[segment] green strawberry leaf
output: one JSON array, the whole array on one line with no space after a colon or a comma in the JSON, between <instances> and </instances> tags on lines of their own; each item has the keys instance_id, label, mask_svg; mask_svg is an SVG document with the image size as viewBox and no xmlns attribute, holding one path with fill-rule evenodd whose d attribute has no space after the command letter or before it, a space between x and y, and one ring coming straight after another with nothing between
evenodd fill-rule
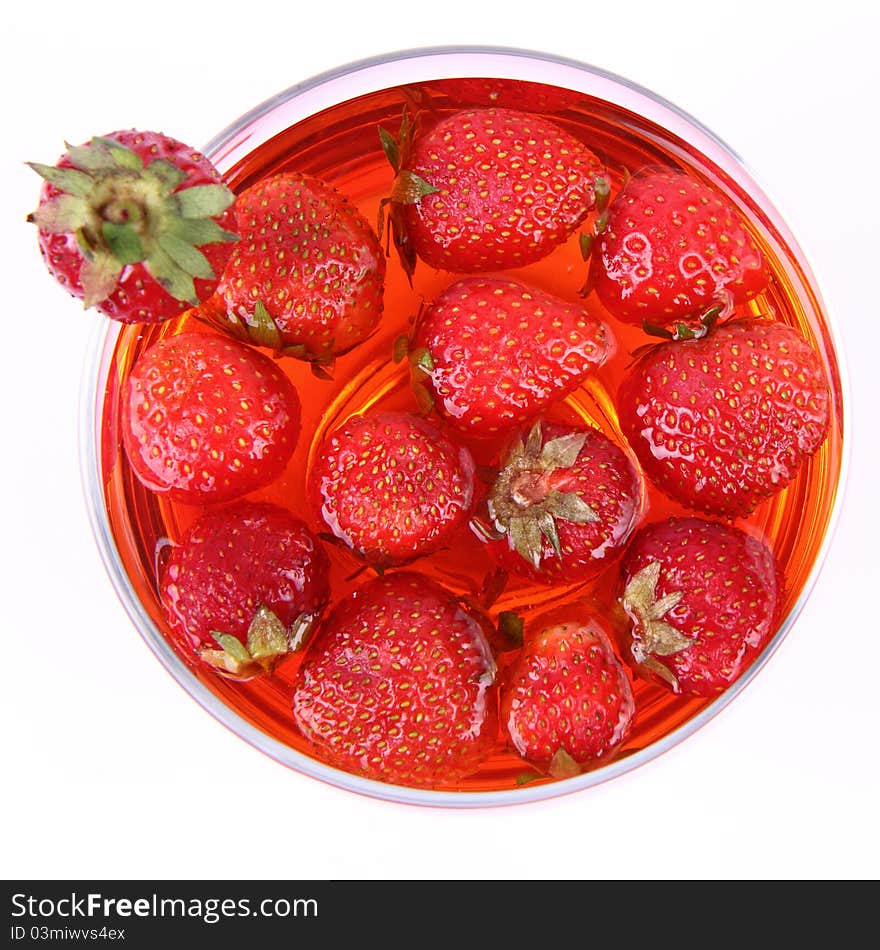
<instances>
[{"instance_id":1,"label":"green strawberry leaf","mask_svg":"<svg viewBox=\"0 0 880 950\"><path fill-rule=\"evenodd\" d=\"M610 196L610 185L606 178L599 176L594 181L594 190L596 206L597 210L602 213L608 205ZM604 230L604 225L600 229L597 222L597 234ZM607 225L607 216L605 219L605 225Z\"/></svg>"},{"instance_id":2,"label":"green strawberry leaf","mask_svg":"<svg viewBox=\"0 0 880 950\"><path fill-rule=\"evenodd\" d=\"M217 222L210 218L181 218L173 217L168 219L168 231L176 236L181 240L198 247L214 243L227 243L236 241L240 238L236 233L225 230Z\"/></svg>"},{"instance_id":3,"label":"green strawberry leaf","mask_svg":"<svg viewBox=\"0 0 880 950\"><path fill-rule=\"evenodd\" d=\"M579 242L582 259L585 261L589 260L592 253L595 237L589 234L583 233L579 235Z\"/></svg>"},{"instance_id":4,"label":"green strawberry leaf","mask_svg":"<svg viewBox=\"0 0 880 950\"><path fill-rule=\"evenodd\" d=\"M586 433L571 433L552 439L545 443L538 458L539 463L544 469L569 468L574 465L586 440ZM538 453L529 452L527 447L528 455L534 456Z\"/></svg>"},{"instance_id":5,"label":"green strawberry leaf","mask_svg":"<svg viewBox=\"0 0 880 950\"><path fill-rule=\"evenodd\" d=\"M212 632L212 636L224 652L226 653L241 666L245 666L251 662L252 658L246 647L238 638L233 635L219 632Z\"/></svg>"},{"instance_id":6,"label":"green strawberry leaf","mask_svg":"<svg viewBox=\"0 0 880 950\"><path fill-rule=\"evenodd\" d=\"M67 194L62 194L40 205L36 211L28 217L28 221L35 224L42 230L49 233L74 233L87 224L89 219L88 205L80 198Z\"/></svg>"},{"instance_id":7,"label":"green strawberry leaf","mask_svg":"<svg viewBox=\"0 0 880 950\"><path fill-rule=\"evenodd\" d=\"M399 172L394 181L390 197L392 202L406 205L418 203L424 197L440 190L411 171L404 169Z\"/></svg>"},{"instance_id":8,"label":"green strawberry leaf","mask_svg":"<svg viewBox=\"0 0 880 950\"><path fill-rule=\"evenodd\" d=\"M257 610L248 629L247 646L250 657L256 660L276 657L289 651L289 641L287 631L278 617L268 608L260 606Z\"/></svg>"},{"instance_id":9,"label":"green strawberry leaf","mask_svg":"<svg viewBox=\"0 0 880 950\"><path fill-rule=\"evenodd\" d=\"M581 774L582 769L564 748L560 746L557 750L552 759L549 766L548 771L551 776L558 778L566 778L575 776Z\"/></svg>"},{"instance_id":10,"label":"green strawberry leaf","mask_svg":"<svg viewBox=\"0 0 880 950\"><path fill-rule=\"evenodd\" d=\"M176 213L185 218L194 218L215 217L220 215L235 201L235 195L227 187L220 185L198 185L177 192L168 198L168 202L174 209Z\"/></svg>"},{"instance_id":11,"label":"green strawberry leaf","mask_svg":"<svg viewBox=\"0 0 880 950\"><path fill-rule=\"evenodd\" d=\"M552 515L546 510L538 510L536 514L536 521L541 533L550 543L558 558L562 559L562 551L554 519Z\"/></svg>"},{"instance_id":12,"label":"green strawberry leaf","mask_svg":"<svg viewBox=\"0 0 880 950\"><path fill-rule=\"evenodd\" d=\"M518 553L537 570L539 567L543 549L541 528L537 520L532 514L511 518L508 528L508 534L511 542Z\"/></svg>"},{"instance_id":13,"label":"green strawberry leaf","mask_svg":"<svg viewBox=\"0 0 880 950\"><path fill-rule=\"evenodd\" d=\"M515 779L515 784L520 787L534 781L538 780L543 777L539 774L534 772L524 772L518 774Z\"/></svg>"},{"instance_id":14,"label":"green strawberry leaf","mask_svg":"<svg viewBox=\"0 0 880 950\"><path fill-rule=\"evenodd\" d=\"M109 138L101 137L93 137L90 145L106 148L118 167L140 173L143 169L143 161L134 151Z\"/></svg>"},{"instance_id":15,"label":"green strawberry leaf","mask_svg":"<svg viewBox=\"0 0 880 950\"><path fill-rule=\"evenodd\" d=\"M600 520L598 513L575 492L563 493L556 491L551 491L548 495L545 502L546 509L551 515L576 524L594 523Z\"/></svg>"},{"instance_id":16,"label":"green strawberry leaf","mask_svg":"<svg viewBox=\"0 0 880 950\"><path fill-rule=\"evenodd\" d=\"M316 617L312 614L301 614L294 622L291 627L289 633L289 645L290 652L300 652L306 645L314 628Z\"/></svg>"},{"instance_id":17,"label":"green strawberry leaf","mask_svg":"<svg viewBox=\"0 0 880 950\"><path fill-rule=\"evenodd\" d=\"M104 221L102 225L102 235L105 243L112 254L120 264L132 264L144 260L145 256L144 248L139 235L135 228L128 224L109 221Z\"/></svg>"},{"instance_id":18,"label":"green strawberry leaf","mask_svg":"<svg viewBox=\"0 0 880 950\"><path fill-rule=\"evenodd\" d=\"M400 170L400 151L398 143L394 136L383 128L379 127L378 132L383 151L396 175Z\"/></svg>"},{"instance_id":19,"label":"green strawberry leaf","mask_svg":"<svg viewBox=\"0 0 880 950\"><path fill-rule=\"evenodd\" d=\"M75 146L65 142L68 157L75 167L91 175L102 172L119 169L108 148L89 144L81 146Z\"/></svg>"},{"instance_id":20,"label":"green strawberry leaf","mask_svg":"<svg viewBox=\"0 0 880 950\"><path fill-rule=\"evenodd\" d=\"M92 192L94 185L93 179L87 173L71 168L60 168L37 163L26 163L46 181L67 194L83 198L88 197Z\"/></svg>"},{"instance_id":21,"label":"green strawberry leaf","mask_svg":"<svg viewBox=\"0 0 880 950\"><path fill-rule=\"evenodd\" d=\"M165 232L160 234L157 239L159 245L178 267L191 276L207 280L213 279L215 275L213 269L204 254L190 243L184 241L174 234Z\"/></svg>"},{"instance_id":22,"label":"green strawberry leaf","mask_svg":"<svg viewBox=\"0 0 880 950\"><path fill-rule=\"evenodd\" d=\"M257 344L277 350L282 348L283 340L276 324L263 302L258 300L255 305L252 317L247 320L249 337Z\"/></svg>"},{"instance_id":23,"label":"green strawberry leaf","mask_svg":"<svg viewBox=\"0 0 880 950\"><path fill-rule=\"evenodd\" d=\"M169 195L187 179L187 175L182 169L163 159L158 159L151 162L144 171L144 177L155 181L162 195Z\"/></svg>"},{"instance_id":24,"label":"green strawberry leaf","mask_svg":"<svg viewBox=\"0 0 880 950\"><path fill-rule=\"evenodd\" d=\"M178 300L187 302L194 306L199 303L192 277L174 262L174 260L157 244L152 247L145 263L148 271L155 280L173 297Z\"/></svg>"},{"instance_id":25,"label":"green strawberry leaf","mask_svg":"<svg viewBox=\"0 0 880 950\"><path fill-rule=\"evenodd\" d=\"M104 252L95 254L85 259L80 270L80 279L83 290L83 304L85 308L91 307L107 298L115 289L123 267L110 253Z\"/></svg>"}]
</instances>

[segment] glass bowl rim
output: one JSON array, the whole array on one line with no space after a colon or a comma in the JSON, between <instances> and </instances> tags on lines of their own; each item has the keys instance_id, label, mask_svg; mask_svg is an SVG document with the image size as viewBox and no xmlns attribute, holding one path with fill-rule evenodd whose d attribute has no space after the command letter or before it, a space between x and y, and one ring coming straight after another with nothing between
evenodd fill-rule
<instances>
[{"instance_id":1,"label":"glass bowl rim","mask_svg":"<svg viewBox=\"0 0 880 950\"><path fill-rule=\"evenodd\" d=\"M248 722L202 683L171 648L139 600L121 562L106 515L101 479L99 430L110 357L123 326L108 319L96 321L86 350L80 393L78 436L81 478L91 529L106 571L122 605L143 640L171 676L199 705L236 735L288 768L342 789L394 803L455 808L481 808L535 802L578 792L623 775L656 758L693 734L733 701L764 667L793 626L816 583L836 529L846 487L850 453L848 376L840 336L833 318L824 305L812 268L775 204L767 196L739 155L697 119L645 87L598 67L548 53L509 47L453 45L410 49L382 54L343 65L292 85L249 110L214 137L203 150L210 159L241 138L243 132L276 109L341 80L393 66L451 59L476 64L483 60L527 63L523 73L536 64L560 66L584 76L584 83L599 81L610 87L621 89L662 111L711 142L748 182L750 193L770 216L803 267L805 280L817 296L826 318L841 388L841 459L835 494L824 537L800 595L761 654L731 687L679 727L642 749L574 777L538 785L486 792L425 789L384 783L336 769L277 740ZM349 98L401 84L387 82L356 91ZM458 68L451 76L499 75ZM543 82L548 79L517 75L503 77ZM440 68L431 78L452 78Z\"/></svg>"}]
</instances>

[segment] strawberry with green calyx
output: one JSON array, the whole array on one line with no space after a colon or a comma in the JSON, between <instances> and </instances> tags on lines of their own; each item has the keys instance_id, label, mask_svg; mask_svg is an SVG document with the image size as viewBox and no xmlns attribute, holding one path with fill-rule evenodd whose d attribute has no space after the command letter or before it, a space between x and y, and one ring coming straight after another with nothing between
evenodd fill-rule
<instances>
[{"instance_id":1,"label":"strawberry with green calyx","mask_svg":"<svg viewBox=\"0 0 880 950\"><path fill-rule=\"evenodd\" d=\"M831 394L826 373L816 352L798 330L780 323L736 319L713 327L701 338L672 340L646 348L621 385L616 402L621 428L650 480L670 497L688 507L728 518L747 516L761 502L783 489L824 441L829 431Z\"/></svg>"},{"instance_id":2,"label":"strawberry with green calyx","mask_svg":"<svg viewBox=\"0 0 880 950\"><path fill-rule=\"evenodd\" d=\"M454 594L424 576L410 571L398 571L372 580L338 603L322 622L309 646L294 685L293 715L300 730L332 764L351 773L386 782L419 787L447 786L475 771L488 754L497 735L497 692L493 689L496 668L485 634L487 619L462 605Z\"/></svg>"},{"instance_id":3,"label":"strawberry with green calyx","mask_svg":"<svg viewBox=\"0 0 880 950\"><path fill-rule=\"evenodd\" d=\"M607 310L623 322L664 327L696 321L708 310L719 306L727 311L764 290L769 282L769 273L763 255L731 201L706 183L674 169L650 170L631 179L608 208L607 219L591 253L590 284Z\"/></svg>"},{"instance_id":4,"label":"strawberry with green calyx","mask_svg":"<svg viewBox=\"0 0 880 950\"><path fill-rule=\"evenodd\" d=\"M187 331L160 339L139 355L127 379L121 416L122 439L128 461L139 481L151 490L188 504L227 501L268 485L281 474L294 451L300 431L300 402L296 390L275 362L253 348L228 337L204 332Z\"/></svg>"},{"instance_id":5,"label":"strawberry with green calyx","mask_svg":"<svg viewBox=\"0 0 880 950\"><path fill-rule=\"evenodd\" d=\"M305 173L283 172L261 180L237 196L235 210L240 239L224 271L219 291L226 305L227 330L280 353L324 366L361 343L375 331L382 314L385 260L374 232L355 206L331 185Z\"/></svg>"},{"instance_id":6,"label":"strawberry with green calyx","mask_svg":"<svg viewBox=\"0 0 880 950\"><path fill-rule=\"evenodd\" d=\"M624 453L606 435L592 428L581 429L536 423L525 438L517 438L507 456L505 463L487 499L487 509L498 538L488 542L499 564L516 574L546 584L582 582L596 575L621 551L634 526L640 509L640 486L638 476Z\"/></svg>"},{"instance_id":7,"label":"strawberry with green calyx","mask_svg":"<svg viewBox=\"0 0 880 950\"><path fill-rule=\"evenodd\" d=\"M242 502L204 514L172 549L160 582L161 601L175 642L188 654L229 677L245 679L268 671L285 655L301 648L329 596L328 578L329 562L323 548L305 524L284 509L268 503Z\"/></svg>"},{"instance_id":8,"label":"strawberry with green calyx","mask_svg":"<svg viewBox=\"0 0 880 950\"><path fill-rule=\"evenodd\" d=\"M778 572L772 553L762 542L735 527L693 517L671 519L642 528L631 544L624 559L622 604L631 621L631 655L638 669L660 680L674 691L709 697L725 690L751 664L775 630L778 604Z\"/></svg>"},{"instance_id":9,"label":"strawberry with green calyx","mask_svg":"<svg viewBox=\"0 0 880 950\"><path fill-rule=\"evenodd\" d=\"M606 326L593 318L582 304L575 304L514 280L469 276L452 284L420 314L410 339L409 354L417 397L421 388L420 406L433 401L434 407L449 425L472 436L487 438L506 433L530 422L579 386L605 360L613 343Z\"/></svg>"},{"instance_id":10,"label":"strawberry with green calyx","mask_svg":"<svg viewBox=\"0 0 880 950\"><path fill-rule=\"evenodd\" d=\"M635 711L632 688L624 666L614 653L608 632L596 616L588 615L576 620L553 625L528 641L502 686L501 721L513 745L522 757L545 773L557 778L573 777L612 758L628 735ZM520 780L524 782L536 777L531 775Z\"/></svg>"},{"instance_id":11,"label":"strawberry with green calyx","mask_svg":"<svg viewBox=\"0 0 880 950\"><path fill-rule=\"evenodd\" d=\"M430 421L412 413L390 411L354 417L330 434L320 447L309 476L309 488L315 509L336 538L373 565L384 567L403 563L441 548L467 522L474 493L473 464L469 451L456 445Z\"/></svg>"},{"instance_id":12,"label":"strawberry with green calyx","mask_svg":"<svg viewBox=\"0 0 880 950\"><path fill-rule=\"evenodd\" d=\"M399 141L382 129L381 141L396 176L388 200L394 239L404 268L411 275L417 256L434 269L474 273L522 267L542 259L567 239L595 206L597 182L606 183L604 168L597 157L569 133L542 117L508 109L485 109L454 113L423 134L416 135L405 112Z\"/></svg>"},{"instance_id":13,"label":"strawberry with green calyx","mask_svg":"<svg viewBox=\"0 0 880 950\"><path fill-rule=\"evenodd\" d=\"M38 228L40 246L47 267L68 292L112 318L125 323L165 321L211 296L235 242L233 196L209 161L191 148L159 132L116 131L67 150L55 166L30 164L45 181L37 210L29 218Z\"/></svg>"}]
</instances>

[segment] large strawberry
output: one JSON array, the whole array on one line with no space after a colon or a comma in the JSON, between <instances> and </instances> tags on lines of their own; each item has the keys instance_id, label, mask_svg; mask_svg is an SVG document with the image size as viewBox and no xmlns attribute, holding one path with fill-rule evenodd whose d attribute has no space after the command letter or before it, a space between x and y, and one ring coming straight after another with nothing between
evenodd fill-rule
<instances>
[{"instance_id":1,"label":"large strawberry","mask_svg":"<svg viewBox=\"0 0 880 950\"><path fill-rule=\"evenodd\" d=\"M240 239L224 273L219 291L225 300L231 330L248 335L251 341L294 356L325 363L362 342L374 331L382 314L385 261L374 232L355 206L331 185L310 175L287 171L261 180L237 196L235 208Z\"/></svg>"},{"instance_id":2,"label":"large strawberry","mask_svg":"<svg viewBox=\"0 0 880 950\"><path fill-rule=\"evenodd\" d=\"M591 317L582 305L571 303L515 281L488 277L469 277L453 283L420 315L410 343L410 359L413 365L415 385L432 389L436 408L451 426L475 436L492 436L510 431L529 422L578 387L589 374L603 362L609 350L609 334L605 326Z\"/></svg>"},{"instance_id":3,"label":"large strawberry","mask_svg":"<svg viewBox=\"0 0 880 950\"><path fill-rule=\"evenodd\" d=\"M405 115L399 142L382 130L382 142L396 175L389 199L396 243L406 270L411 273L417 256L436 269L470 273L522 267L543 258L566 240L597 203L597 188L604 201L608 190L601 161L567 131L542 117L502 108L457 112L412 141L412 129Z\"/></svg>"},{"instance_id":4,"label":"large strawberry","mask_svg":"<svg viewBox=\"0 0 880 950\"><path fill-rule=\"evenodd\" d=\"M316 509L335 536L372 563L381 566L402 563L440 548L467 521L473 496L473 462L467 449L458 447L429 420L406 412L386 412L354 417L328 436L321 447L310 474L311 493Z\"/></svg>"},{"instance_id":5,"label":"large strawberry","mask_svg":"<svg viewBox=\"0 0 880 950\"><path fill-rule=\"evenodd\" d=\"M625 669L613 651L607 631L596 616L587 616L550 627L528 642L502 685L501 721L519 754L543 771L560 778L572 776L611 759L628 734L635 710L632 688Z\"/></svg>"},{"instance_id":6,"label":"large strawberry","mask_svg":"<svg viewBox=\"0 0 880 950\"><path fill-rule=\"evenodd\" d=\"M489 752L497 733L497 698L492 686L496 668L480 620L462 607L455 596L426 577L403 570L370 581L333 608L316 633L296 679L293 701L294 717L300 729L332 764L349 772L391 783L416 786L448 785L474 771Z\"/></svg>"},{"instance_id":7,"label":"large strawberry","mask_svg":"<svg viewBox=\"0 0 880 950\"><path fill-rule=\"evenodd\" d=\"M546 584L571 583L592 578L618 555L634 526L640 507L640 485L638 476L623 451L604 434L592 428L576 428L535 424L525 439L518 436L489 495L488 509L494 527L503 536L491 544L501 565L515 573Z\"/></svg>"},{"instance_id":8,"label":"large strawberry","mask_svg":"<svg viewBox=\"0 0 880 950\"><path fill-rule=\"evenodd\" d=\"M777 617L777 569L772 554L763 543L735 527L694 518L675 518L645 527L635 537L625 557L623 606L632 620L631 653L638 667L659 677L675 691L704 696L715 695L733 683L752 662L774 631Z\"/></svg>"},{"instance_id":9,"label":"large strawberry","mask_svg":"<svg viewBox=\"0 0 880 950\"><path fill-rule=\"evenodd\" d=\"M592 251L591 283L607 311L624 322L640 324L647 323L667 327L679 321L695 320L710 309L740 303L762 291L768 283L768 271L762 254L732 203L713 188L693 177L671 169L651 172L633 178L609 206L606 225Z\"/></svg>"},{"instance_id":10,"label":"large strawberry","mask_svg":"<svg viewBox=\"0 0 880 950\"><path fill-rule=\"evenodd\" d=\"M617 405L621 427L650 479L665 493L689 507L728 517L747 516L760 501L784 488L825 439L829 425L830 391L821 360L799 332L785 324L743 320L717 326L701 339L667 341L647 350L620 387Z\"/></svg>"},{"instance_id":11,"label":"large strawberry","mask_svg":"<svg viewBox=\"0 0 880 950\"><path fill-rule=\"evenodd\" d=\"M295 448L300 429L300 402L293 385L271 359L237 340L202 332L187 332L161 339L139 356L125 384L121 424L124 447L134 473L149 488L190 504L229 500L268 485L282 472Z\"/></svg>"},{"instance_id":12,"label":"large strawberry","mask_svg":"<svg viewBox=\"0 0 880 950\"><path fill-rule=\"evenodd\" d=\"M323 548L304 523L276 504L240 502L204 514L172 549L161 578L160 589L162 604L174 638L184 651L230 677L247 678L270 669L279 659L300 646L329 597L328 579L329 562Z\"/></svg>"},{"instance_id":13,"label":"large strawberry","mask_svg":"<svg viewBox=\"0 0 880 950\"><path fill-rule=\"evenodd\" d=\"M208 298L216 288L219 276L232 250L234 214L229 207L235 199L209 161L194 149L160 133L130 130L114 132L78 147L70 147L55 166L30 164L45 180L38 208L28 219L37 225L41 250L47 267L68 292L116 320L127 323L163 321Z\"/></svg>"}]
</instances>

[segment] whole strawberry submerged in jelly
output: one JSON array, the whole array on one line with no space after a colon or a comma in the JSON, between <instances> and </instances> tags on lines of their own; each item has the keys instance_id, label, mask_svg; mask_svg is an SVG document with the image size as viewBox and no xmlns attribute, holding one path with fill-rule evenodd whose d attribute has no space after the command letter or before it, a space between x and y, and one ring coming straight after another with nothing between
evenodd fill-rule
<instances>
[{"instance_id":1,"label":"whole strawberry submerged in jelly","mask_svg":"<svg viewBox=\"0 0 880 950\"><path fill-rule=\"evenodd\" d=\"M163 338L141 353L129 375L121 401L122 441L133 472L147 488L188 504L227 501L268 485L283 471L296 446L300 428L300 402L296 390L275 362L256 350L233 339L205 332L188 331Z\"/></svg>"},{"instance_id":2,"label":"whole strawberry submerged in jelly","mask_svg":"<svg viewBox=\"0 0 880 950\"><path fill-rule=\"evenodd\" d=\"M471 273L522 267L541 259L567 240L592 209L608 196L603 164L586 146L560 127L539 116L507 109L467 110L453 114L413 141L413 131L406 114L398 142L382 129L382 143L396 176L389 199L395 242L407 272L412 273L418 256L432 268Z\"/></svg>"},{"instance_id":3,"label":"whole strawberry submerged in jelly","mask_svg":"<svg viewBox=\"0 0 880 950\"><path fill-rule=\"evenodd\" d=\"M296 357L326 364L364 341L378 325L382 313L385 260L374 231L351 202L329 184L311 175L286 171L258 181L238 196L234 207L240 238L223 274L219 292L225 301L229 331L244 334L253 342Z\"/></svg>"},{"instance_id":4,"label":"whole strawberry submerged in jelly","mask_svg":"<svg viewBox=\"0 0 880 950\"><path fill-rule=\"evenodd\" d=\"M607 357L611 341L606 326L591 317L584 307L512 280L473 276L453 283L420 315L410 341L409 357L413 367L413 380L417 389L451 426L472 436L487 437L505 433L530 422L579 386Z\"/></svg>"},{"instance_id":5,"label":"whole strawberry submerged in jelly","mask_svg":"<svg viewBox=\"0 0 880 950\"><path fill-rule=\"evenodd\" d=\"M777 568L771 551L761 542L738 528L697 518L673 518L643 528L634 538L624 560L622 603L631 620L631 654L637 666L659 677L675 691L702 696L714 695L731 685L748 668L776 628L778 591Z\"/></svg>"},{"instance_id":6,"label":"whole strawberry submerged in jelly","mask_svg":"<svg viewBox=\"0 0 880 950\"><path fill-rule=\"evenodd\" d=\"M279 506L266 503L239 502L204 514L172 549L160 581L161 601L175 641L189 654L231 677L248 678L271 669L280 658L299 648L329 598L328 576L329 562L320 543L304 523Z\"/></svg>"},{"instance_id":7,"label":"whole strawberry submerged in jelly","mask_svg":"<svg viewBox=\"0 0 880 950\"><path fill-rule=\"evenodd\" d=\"M421 574L403 570L372 580L336 605L321 623L296 678L292 708L297 725L333 765L355 774L391 783L425 787L451 784L475 771L490 750L497 734L497 698L494 688L495 666L481 620L462 606L456 596Z\"/></svg>"},{"instance_id":8,"label":"whole strawberry submerged in jelly","mask_svg":"<svg viewBox=\"0 0 880 950\"><path fill-rule=\"evenodd\" d=\"M336 537L378 567L402 563L442 547L467 521L474 493L474 465L468 450L458 447L429 420L407 412L386 412L352 418L328 436L321 447L309 477L310 492L317 512Z\"/></svg>"},{"instance_id":9,"label":"whole strawberry submerged in jelly","mask_svg":"<svg viewBox=\"0 0 880 950\"><path fill-rule=\"evenodd\" d=\"M647 323L667 327L679 321L695 320L712 308L742 303L764 290L770 277L762 254L732 203L709 185L684 173L668 169L633 177L607 208L607 222L592 250L591 283L602 303L611 314L626 323Z\"/></svg>"},{"instance_id":10,"label":"whole strawberry submerged in jelly","mask_svg":"<svg viewBox=\"0 0 880 950\"><path fill-rule=\"evenodd\" d=\"M640 508L640 478L622 450L598 430L537 423L525 439L517 438L488 497L488 510L494 527L502 537L490 543L495 557L505 569L547 585L584 581L596 575L620 553L635 524Z\"/></svg>"},{"instance_id":11,"label":"whole strawberry submerged in jelly","mask_svg":"<svg viewBox=\"0 0 880 950\"><path fill-rule=\"evenodd\" d=\"M520 755L540 769L557 778L571 777L612 758L630 732L635 706L631 685L625 669L613 651L608 633L597 616L586 617L550 627L528 642L510 670L502 690L501 721Z\"/></svg>"},{"instance_id":12,"label":"whole strawberry submerged in jelly","mask_svg":"<svg viewBox=\"0 0 880 950\"><path fill-rule=\"evenodd\" d=\"M666 494L690 508L728 517L748 515L760 502L784 488L827 437L831 397L827 378L819 357L798 331L784 324L742 320L714 327L704 338L663 342L647 350L621 385L617 402L620 425L648 477Z\"/></svg>"},{"instance_id":13,"label":"whole strawberry submerged in jelly","mask_svg":"<svg viewBox=\"0 0 880 950\"><path fill-rule=\"evenodd\" d=\"M55 166L30 164L45 180L38 208L28 219L37 225L41 251L48 269L69 293L114 319L127 323L161 323L212 295L235 240L232 194L210 162L194 149L160 133L129 130L93 138L89 143L68 149Z\"/></svg>"}]
</instances>

